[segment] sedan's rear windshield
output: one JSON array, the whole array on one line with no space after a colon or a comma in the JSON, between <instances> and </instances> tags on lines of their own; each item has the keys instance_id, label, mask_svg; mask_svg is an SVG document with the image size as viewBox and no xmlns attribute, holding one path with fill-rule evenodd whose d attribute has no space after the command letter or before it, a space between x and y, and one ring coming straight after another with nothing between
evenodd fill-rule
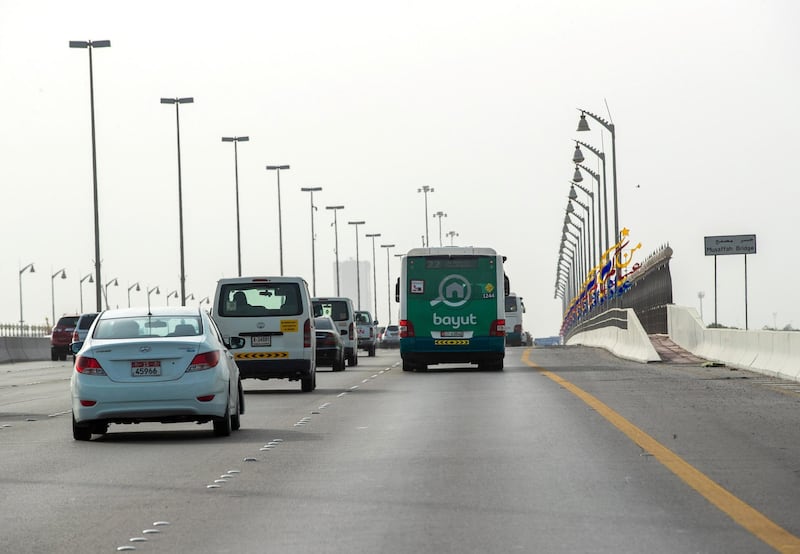
<instances>
[{"instance_id":1,"label":"sedan's rear windshield","mask_svg":"<svg viewBox=\"0 0 800 554\"><path fill-rule=\"evenodd\" d=\"M335 321L346 321L350 318L348 306L347 302L343 300L334 300L328 301L314 300L315 312L322 312L318 314L320 315L330 316Z\"/></svg>"},{"instance_id":2,"label":"sedan's rear windshield","mask_svg":"<svg viewBox=\"0 0 800 554\"><path fill-rule=\"evenodd\" d=\"M217 307L218 315L225 317L295 316L303 313L301 290L298 283L262 283L240 283L223 285L221 289L219 303Z\"/></svg>"},{"instance_id":3,"label":"sedan's rear windshield","mask_svg":"<svg viewBox=\"0 0 800 554\"><path fill-rule=\"evenodd\" d=\"M147 337L164 337L195 336L201 334L201 324L200 317L174 316L142 316L140 317L112 318L104 318L99 320L95 328L93 338L98 339L131 339Z\"/></svg>"}]
</instances>

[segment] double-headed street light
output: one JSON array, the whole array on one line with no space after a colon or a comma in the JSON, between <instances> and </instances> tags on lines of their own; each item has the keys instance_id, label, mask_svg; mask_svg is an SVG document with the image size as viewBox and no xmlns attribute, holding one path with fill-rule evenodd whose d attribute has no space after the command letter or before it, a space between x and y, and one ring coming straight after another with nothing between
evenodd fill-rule
<instances>
[{"instance_id":1,"label":"double-headed street light","mask_svg":"<svg viewBox=\"0 0 800 554\"><path fill-rule=\"evenodd\" d=\"M315 192L321 191L323 187L302 187L301 191L310 193L311 227L312 264L312 288L313 296L316 296L316 287L315 264L315 242L314 219L314 212L317 208L314 204L313 197Z\"/></svg>"},{"instance_id":2,"label":"double-headed street light","mask_svg":"<svg viewBox=\"0 0 800 554\"><path fill-rule=\"evenodd\" d=\"M238 143L241 142L249 141L249 136L239 136L237 137L222 137L222 142L233 142L234 146L235 168L235 190L236 212L237 251L237 260L238 276L242 276L241 261L241 250L240 227L239 193L238 164Z\"/></svg>"},{"instance_id":3,"label":"double-headed street light","mask_svg":"<svg viewBox=\"0 0 800 554\"><path fill-rule=\"evenodd\" d=\"M279 235L279 249L280 271L280 275L284 276L283 259L282 223L281 203L280 182L280 171L290 169L290 165L267 165L265 170L272 170L276 171L277 177L277 188Z\"/></svg>"},{"instance_id":4,"label":"double-headed street light","mask_svg":"<svg viewBox=\"0 0 800 554\"><path fill-rule=\"evenodd\" d=\"M131 291L135 289L136 292L142 291L139 282L137 282L127 288L127 296L128 306L130 309L131 305Z\"/></svg>"},{"instance_id":5,"label":"double-headed street light","mask_svg":"<svg viewBox=\"0 0 800 554\"><path fill-rule=\"evenodd\" d=\"M380 244L381 247L386 249L387 259L387 305L388 321L387 325L391 325L391 319L392 321L391 312L391 281L390 258L390 249L395 247L395 244Z\"/></svg>"},{"instance_id":6,"label":"double-headed street light","mask_svg":"<svg viewBox=\"0 0 800 554\"><path fill-rule=\"evenodd\" d=\"M366 237L372 239L372 247L373 259L372 263L373 269L373 285L374 307L374 320L378 320L377 314L378 310L377 305L377 297L376 274L376 259L375 238L382 235L379 233L372 233L370 234L365 234Z\"/></svg>"},{"instance_id":7,"label":"double-headed street light","mask_svg":"<svg viewBox=\"0 0 800 554\"><path fill-rule=\"evenodd\" d=\"M54 326L56 321L55 316L55 312L54 289L54 279L60 275L60 279L67 279L64 267L51 275L51 290L52 312L52 319Z\"/></svg>"},{"instance_id":8,"label":"double-headed street light","mask_svg":"<svg viewBox=\"0 0 800 554\"><path fill-rule=\"evenodd\" d=\"M425 247L430 247L429 240L428 212L428 198L427 200L428 193L434 192L434 188L427 185L418 188L418 193L423 192L425 200L424 202L425 208Z\"/></svg>"},{"instance_id":9,"label":"double-headed street light","mask_svg":"<svg viewBox=\"0 0 800 554\"><path fill-rule=\"evenodd\" d=\"M174 98L160 98L161 104L174 104L176 112L177 146L178 191L179 215L179 236L180 270L180 281L181 299L185 298L185 273L184 250L183 216L182 201L182 188L181 165L180 140L180 131L179 108L180 104L190 103L194 102L193 97L178 97ZM182 301L182 307L186 304Z\"/></svg>"},{"instance_id":10,"label":"double-headed street light","mask_svg":"<svg viewBox=\"0 0 800 554\"><path fill-rule=\"evenodd\" d=\"M33 263L31 263L19 270L19 288L20 310L20 332L22 332L22 328L24 324L23 310L22 279L22 275L27 271L34 273L35 271Z\"/></svg>"},{"instance_id":11,"label":"double-headed street light","mask_svg":"<svg viewBox=\"0 0 800 554\"><path fill-rule=\"evenodd\" d=\"M454 237L460 236L458 235L460 234L456 232L451 230L445 234L450 238L450 246L453 246L454 244Z\"/></svg>"},{"instance_id":12,"label":"double-headed street light","mask_svg":"<svg viewBox=\"0 0 800 554\"><path fill-rule=\"evenodd\" d=\"M80 279L79 285L80 301L80 312L84 314L83 302L82 285L84 281L88 280L89 283L94 283L93 276L91 272Z\"/></svg>"},{"instance_id":13,"label":"double-headed street light","mask_svg":"<svg viewBox=\"0 0 800 554\"><path fill-rule=\"evenodd\" d=\"M358 230L358 226L365 224L365 221L349 221L348 224L353 225L355 229L356 247L356 270L357 292L357 309L361 311L361 307L360 282L360 272L359 251Z\"/></svg>"},{"instance_id":14,"label":"double-headed street light","mask_svg":"<svg viewBox=\"0 0 800 554\"><path fill-rule=\"evenodd\" d=\"M95 254L94 259L95 263L96 303L96 307L98 312L102 310L101 282L101 274L99 230L98 189L96 149L95 117L93 85L93 73L92 52L94 48L111 47L110 40L100 40L96 41L69 41L69 48L86 48L89 54L90 106L91 130L93 181L94 240Z\"/></svg>"},{"instance_id":15,"label":"double-headed street light","mask_svg":"<svg viewBox=\"0 0 800 554\"><path fill-rule=\"evenodd\" d=\"M437 212L433 214L433 217L439 219L439 223L438 227L439 233L439 247L443 246L442 241L442 224L441 222L443 217L447 217L447 214L442 211L437 211Z\"/></svg>"},{"instance_id":16,"label":"double-headed street light","mask_svg":"<svg viewBox=\"0 0 800 554\"><path fill-rule=\"evenodd\" d=\"M343 205L337 205L335 206L326 206L326 210L333 210L334 216L334 222L333 224L335 232L335 254L336 276L336 292L337 296L340 296L340 270L338 246L338 223L337 214L338 210L345 208Z\"/></svg>"}]
</instances>

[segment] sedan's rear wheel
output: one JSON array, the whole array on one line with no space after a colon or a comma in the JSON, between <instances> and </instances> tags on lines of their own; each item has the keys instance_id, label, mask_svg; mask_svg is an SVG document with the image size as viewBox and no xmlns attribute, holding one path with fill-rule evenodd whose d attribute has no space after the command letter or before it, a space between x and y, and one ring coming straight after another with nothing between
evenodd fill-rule
<instances>
[{"instance_id":1,"label":"sedan's rear wheel","mask_svg":"<svg viewBox=\"0 0 800 554\"><path fill-rule=\"evenodd\" d=\"M213 429L215 435L221 437L226 436L230 436L232 431L232 420L229 407L227 407L224 416L220 419L215 419L213 422Z\"/></svg>"},{"instance_id":2,"label":"sedan's rear wheel","mask_svg":"<svg viewBox=\"0 0 800 554\"><path fill-rule=\"evenodd\" d=\"M83 441L87 441L91 440L92 431L90 427L76 423L73 415L72 423L73 435L74 440Z\"/></svg>"}]
</instances>

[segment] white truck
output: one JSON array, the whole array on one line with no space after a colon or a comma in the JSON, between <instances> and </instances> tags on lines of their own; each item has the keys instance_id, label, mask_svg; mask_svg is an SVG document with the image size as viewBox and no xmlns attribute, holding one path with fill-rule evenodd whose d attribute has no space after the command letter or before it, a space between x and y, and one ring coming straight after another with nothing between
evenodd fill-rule
<instances>
[{"instance_id":1,"label":"white truck","mask_svg":"<svg viewBox=\"0 0 800 554\"><path fill-rule=\"evenodd\" d=\"M358 349L367 351L369 357L374 357L377 344L377 329L378 321L373 319L371 313L367 311L356 311L356 325L358 340Z\"/></svg>"}]
</instances>

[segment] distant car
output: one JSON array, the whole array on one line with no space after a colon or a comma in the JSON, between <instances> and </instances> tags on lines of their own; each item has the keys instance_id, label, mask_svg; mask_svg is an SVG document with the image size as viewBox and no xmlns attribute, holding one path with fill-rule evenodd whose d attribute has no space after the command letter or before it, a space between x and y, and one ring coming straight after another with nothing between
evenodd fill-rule
<instances>
[{"instance_id":1,"label":"distant car","mask_svg":"<svg viewBox=\"0 0 800 554\"><path fill-rule=\"evenodd\" d=\"M207 313L199 308L179 307L152 308L109 310L99 314L86 341L73 343L72 348L76 358L70 384L72 402L73 434L74 440L89 441L93 434L106 434L110 424L136 424L144 422L176 423L181 422L213 423L214 435L225 436L240 428L240 414L244 413L244 399L238 368L229 349L243 348L246 339L233 336L227 345L215 324Z\"/></svg>"},{"instance_id":2,"label":"distant car","mask_svg":"<svg viewBox=\"0 0 800 554\"><path fill-rule=\"evenodd\" d=\"M77 315L68 315L60 318L53 328L51 334L51 360L54 361L60 360L65 361L70 351L70 346L72 338L79 316Z\"/></svg>"},{"instance_id":3,"label":"distant car","mask_svg":"<svg viewBox=\"0 0 800 554\"><path fill-rule=\"evenodd\" d=\"M314 319L316 339L316 356L317 366L331 366L334 371L341 371L345 370L345 349L337 324L328 316L321 316Z\"/></svg>"},{"instance_id":4,"label":"distant car","mask_svg":"<svg viewBox=\"0 0 800 554\"><path fill-rule=\"evenodd\" d=\"M88 333L89 329L99 313L94 312L92 313L85 313L80 315L75 326L70 343L74 343L84 341ZM70 346L70 353L71 351L71 344Z\"/></svg>"},{"instance_id":5,"label":"distant car","mask_svg":"<svg viewBox=\"0 0 800 554\"><path fill-rule=\"evenodd\" d=\"M398 348L400 344L400 333L398 325L388 325L385 331L380 345L384 348Z\"/></svg>"},{"instance_id":6,"label":"distant car","mask_svg":"<svg viewBox=\"0 0 800 554\"><path fill-rule=\"evenodd\" d=\"M355 317L358 340L358 349L367 351L369 357L374 357L377 343L377 320L373 320L371 313L368 311L355 311Z\"/></svg>"},{"instance_id":7,"label":"distant car","mask_svg":"<svg viewBox=\"0 0 800 554\"><path fill-rule=\"evenodd\" d=\"M341 337L345 346L345 356L350 367L358 365L358 337L356 329L355 316L352 300L345 297L316 297L312 299L314 316L328 315L333 319L339 329Z\"/></svg>"}]
</instances>

